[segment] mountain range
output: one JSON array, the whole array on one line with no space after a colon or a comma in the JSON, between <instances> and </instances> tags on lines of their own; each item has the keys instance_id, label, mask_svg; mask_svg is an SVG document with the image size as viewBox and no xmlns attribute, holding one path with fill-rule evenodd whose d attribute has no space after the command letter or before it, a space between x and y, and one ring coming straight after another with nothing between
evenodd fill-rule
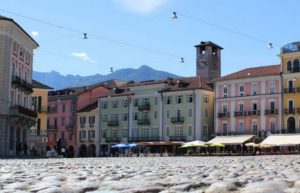
<instances>
[{"instance_id":1,"label":"mountain range","mask_svg":"<svg viewBox=\"0 0 300 193\"><path fill-rule=\"evenodd\" d=\"M109 74L105 75L97 74L88 76L72 75L63 75L58 72L54 71L50 72L41 72L33 71L33 79L51 87L55 90L57 90L70 87L85 86L93 84L102 82L108 80L116 79L117 80L128 80L126 81L132 80L136 81L155 80L161 80L165 79L169 77L175 78L179 76L166 72L156 70L148 66L144 65L137 69L129 68L117 70Z\"/></svg>"}]
</instances>

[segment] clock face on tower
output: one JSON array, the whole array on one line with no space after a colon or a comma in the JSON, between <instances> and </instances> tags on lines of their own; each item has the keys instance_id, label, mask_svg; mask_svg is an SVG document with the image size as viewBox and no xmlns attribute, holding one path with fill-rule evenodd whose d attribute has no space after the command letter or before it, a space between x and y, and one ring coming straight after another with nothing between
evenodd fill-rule
<instances>
[{"instance_id":1,"label":"clock face on tower","mask_svg":"<svg viewBox=\"0 0 300 193\"><path fill-rule=\"evenodd\" d=\"M207 69L209 64L209 59L204 56L200 56L199 59L199 63L198 61L197 67L201 70Z\"/></svg>"}]
</instances>

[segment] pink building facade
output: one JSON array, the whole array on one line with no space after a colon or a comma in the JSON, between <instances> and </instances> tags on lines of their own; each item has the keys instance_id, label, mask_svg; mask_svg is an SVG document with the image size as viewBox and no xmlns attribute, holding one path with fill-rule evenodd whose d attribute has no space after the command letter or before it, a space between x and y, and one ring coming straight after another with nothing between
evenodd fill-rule
<instances>
[{"instance_id":1,"label":"pink building facade","mask_svg":"<svg viewBox=\"0 0 300 193\"><path fill-rule=\"evenodd\" d=\"M266 66L246 69L217 79L215 83L215 135L234 135L253 134L261 137L265 137L272 133L280 133L281 127L281 112L282 114L281 105L281 88L280 65L275 65L271 66Z\"/></svg>"}]
</instances>

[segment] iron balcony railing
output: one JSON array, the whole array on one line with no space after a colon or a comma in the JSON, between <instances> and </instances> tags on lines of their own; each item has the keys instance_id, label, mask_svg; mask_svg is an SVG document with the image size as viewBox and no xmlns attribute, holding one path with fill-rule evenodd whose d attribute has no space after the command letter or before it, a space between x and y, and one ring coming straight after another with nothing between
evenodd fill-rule
<instances>
[{"instance_id":1,"label":"iron balcony railing","mask_svg":"<svg viewBox=\"0 0 300 193\"><path fill-rule=\"evenodd\" d=\"M149 111L150 109L150 103L145 103L141 105L138 105L138 110L141 111L145 111L145 110Z\"/></svg>"},{"instance_id":2,"label":"iron balcony railing","mask_svg":"<svg viewBox=\"0 0 300 193\"><path fill-rule=\"evenodd\" d=\"M234 112L234 114L235 118L237 116L246 116L247 114L247 112L245 111L238 111Z\"/></svg>"},{"instance_id":3,"label":"iron balcony railing","mask_svg":"<svg viewBox=\"0 0 300 193\"><path fill-rule=\"evenodd\" d=\"M121 141L120 137L116 136L113 136L109 137L104 137L105 141L108 142L120 142Z\"/></svg>"},{"instance_id":4,"label":"iron balcony railing","mask_svg":"<svg viewBox=\"0 0 300 193\"><path fill-rule=\"evenodd\" d=\"M284 110L284 114L295 114L295 108L285 108Z\"/></svg>"},{"instance_id":5,"label":"iron balcony railing","mask_svg":"<svg viewBox=\"0 0 300 193\"><path fill-rule=\"evenodd\" d=\"M150 119L146 118L142 119L138 119L137 122L138 125L150 125L151 123Z\"/></svg>"},{"instance_id":6,"label":"iron balcony railing","mask_svg":"<svg viewBox=\"0 0 300 193\"><path fill-rule=\"evenodd\" d=\"M142 137L132 137L128 138L128 141L133 142L137 142L152 141L160 141L160 137L158 136L149 136L145 137L146 136Z\"/></svg>"},{"instance_id":7,"label":"iron balcony railing","mask_svg":"<svg viewBox=\"0 0 300 193\"><path fill-rule=\"evenodd\" d=\"M291 88L284 88L284 93L295 93L295 88L293 87L289 87Z\"/></svg>"},{"instance_id":8,"label":"iron balcony railing","mask_svg":"<svg viewBox=\"0 0 300 193\"><path fill-rule=\"evenodd\" d=\"M50 131L56 131L58 129L57 125L51 125L47 127L47 130Z\"/></svg>"},{"instance_id":9,"label":"iron balcony railing","mask_svg":"<svg viewBox=\"0 0 300 193\"><path fill-rule=\"evenodd\" d=\"M178 124L184 123L184 117L172 117L171 119L171 123L177 124L180 123Z\"/></svg>"},{"instance_id":10,"label":"iron balcony railing","mask_svg":"<svg viewBox=\"0 0 300 193\"><path fill-rule=\"evenodd\" d=\"M25 107L18 105L14 105L16 106L11 106L9 111L11 116L19 116L24 115L29 117L36 118L37 116L37 112L34 111Z\"/></svg>"},{"instance_id":11,"label":"iron balcony railing","mask_svg":"<svg viewBox=\"0 0 300 193\"><path fill-rule=\"evenodd\" d=\"M265 110L265 115L277 115L278 114L278 110L276 109L267 109L269 110Z\"/></svg>"},{"instance_id":12,"label":"iron balcony railing","mask_svg":"<svg viewBox=\"0 0 300 193\"><path fill-rule=\"evenodd\" d=\"M248 111L248 115L260 115L260 110L250 110L252 111Z\"/></svg>"},{"instance_id":13,"label":"iron balcony railing","mask_svg":"<svg viewBox=\"0 0 300 193\"><path fill-rule=\"evenodd\" d=\"M222 113L218 113L218 118L229 117L230 117L230 113L228 112L220 112Z\"/></svg>"},{"instance_id":14,"label":"iron balcony railing","mask_svg":"<svg viewBox=\"0 0 300 193\"><path fill-rule=\"evenodd\" d=\"M169 141L186 141L186 136L169 136Z\"/></svg>"},{"instance_id":15,"label":"iron balcony railing","mask_svg":"<svg viewBox=\"0 0 300 193\"><path fill-rule=\"evenodd\" d=\"M112 121L107 121L107 126L114 127L119 126L119 121L117 120L110 120Z\"/></svg>"}]
</instances>

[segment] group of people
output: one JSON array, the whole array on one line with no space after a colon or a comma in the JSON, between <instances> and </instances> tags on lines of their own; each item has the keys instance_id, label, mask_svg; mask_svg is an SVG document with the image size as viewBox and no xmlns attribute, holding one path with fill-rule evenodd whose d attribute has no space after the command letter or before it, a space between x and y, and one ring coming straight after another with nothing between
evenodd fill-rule
<instances>
[{"instance_id":1,"label":"group of people","mask_svg":"<svg viewBox=\"0 0 300 193\"><path fill-rule=\"evenodd\" d=\"M16 156L28 156L28 146L26 143L20 144L22 143L17 143L16 146ZM37 149L36 151L35 146L34 146L30 149L30 153L29 155L34 156L38 155L37 154Z\"/></svg>"}]
</instances>

